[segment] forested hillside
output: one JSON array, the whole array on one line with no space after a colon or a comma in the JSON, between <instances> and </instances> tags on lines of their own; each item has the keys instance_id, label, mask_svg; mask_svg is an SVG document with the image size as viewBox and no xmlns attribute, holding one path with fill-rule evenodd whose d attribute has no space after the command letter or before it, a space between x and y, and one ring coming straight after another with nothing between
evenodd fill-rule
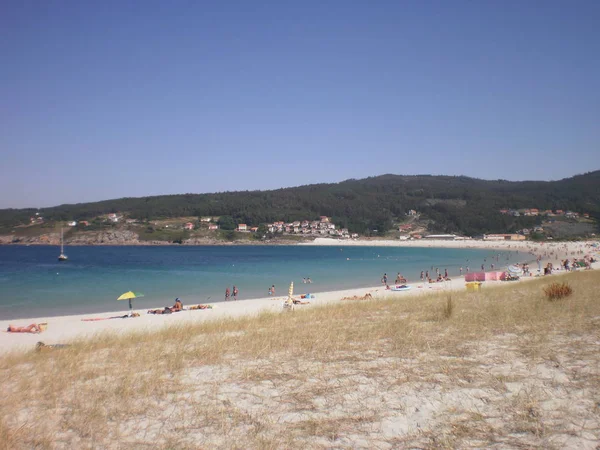
<instances>
[{"instance_id":1,"label":"forested hillside","mask_svg":"<svg viewBox=\"0 0 600 450\"><path fill-rule=\"evenodd\" d=\"M311 185L267 191L252 191L205 194L189 194L117 199L91 203L64 205L39 209L0 209L0 226L5 228L28 223L31 216L37 212L47 220L77 220L90 219L103 214L120 212L132 218L144 220L185 216L232 216L236 222L254 225L280 220L287 221L317 218L322 215L330 216L336 224L353 232L369 234L374 229L387 231L411 209L417 210L423 219L429 219L429 231L459 233L470 235L492 232L504 232L531 225L536 218L529 217L516 218L498 213L501 208L515 208L562 209L589 214L597 220L600 216L600 170L560 180L548 182L538 181L511 182L503 180L483 180L460 176L439 176L421 175L415 176L385 175L358 180L353 179L338 183Z\"/></svg>"}]
</instances>

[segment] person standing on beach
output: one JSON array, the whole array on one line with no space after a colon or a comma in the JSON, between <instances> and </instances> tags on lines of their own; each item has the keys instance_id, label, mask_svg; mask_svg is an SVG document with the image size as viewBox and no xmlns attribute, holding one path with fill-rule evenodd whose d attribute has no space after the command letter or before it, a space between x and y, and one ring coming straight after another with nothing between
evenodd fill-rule
<instances>
[{"instance_id":1,"label":"person standing on beach","mask_svg":"<svg viewBox=\"0 0 600 450\"><path fill-rule=\"evenodd\" d=\"M463 271L463 267L460 267L459 272L460 270L460 275L462 275Z\"/></svg>"},{"instance_id":2,"label":"person standing on beach","mask_svg":"<svg viewBox=\"0 0 600 450\"><path fill-rule=\"evenodd\" d=\"M225 291L225 301L228 301L230 296L230 290L228 286Z\"/></svg>"},{"instance_id":3,"label":"person standing on beach","mask_svg":"<svg viewBox=\"0 0 600 450\"><path fill-rule=\"evenodd\" d=\"M382 278L382 284L387 285L387 273L384 273L383 277Z\"/></svg>"},{"instance_id":4,"label":"person standing on beach","mask_svg":"<svg viewBox=\"0 0 600 450\"><path fill-rule=\"evenodd\" d=\"M421 281L424 281L424 273L425 272L421 271L420 276Z\"/></svg>"},{"instance_id":5,"label":"person standing on beach","mask_svg":"<svg viewBox=\"0 0 600 450\"><path fill-rule=\"evenodd\" d=\"M238 301L237 300L237 298L239 291L236 286L233 286L233 290L232 292L234 300Z\"/></svg>"}]
</instances>

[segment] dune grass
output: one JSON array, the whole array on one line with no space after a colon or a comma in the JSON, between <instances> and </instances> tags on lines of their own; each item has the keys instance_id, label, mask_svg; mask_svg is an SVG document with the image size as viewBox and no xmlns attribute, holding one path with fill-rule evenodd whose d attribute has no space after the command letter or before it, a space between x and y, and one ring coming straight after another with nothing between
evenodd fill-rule
<instances>
[{"instance_id":1,"label":"dune grass","mask_svg":"<svg viewBox=\"0 0 600 450\"><path fill-rule=\"evenodd\" d=\"M566 444L582 445L600 437L600 397L600 357L597 350L600 333L599 273L591 271L521 283L512 283L474 293L460 292L404 297L394 300L361 300L240 319L176 326L152 333L107 334L58 350L7 355L0 359L0 448L331 448L389 448L411 446L423 448L449 448L479 446L559 448ZM571 296L549 301L543 293L551 281L564 280L574 289Z\"/></svg>"}]
</instances>

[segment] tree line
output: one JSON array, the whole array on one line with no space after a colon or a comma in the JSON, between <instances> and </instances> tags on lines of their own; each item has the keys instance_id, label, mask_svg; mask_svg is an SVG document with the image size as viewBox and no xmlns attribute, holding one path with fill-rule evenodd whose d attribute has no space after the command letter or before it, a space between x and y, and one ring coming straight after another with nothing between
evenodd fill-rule
<instances>
[{"instance_id":1,"label":"tree line","mask_svg":"<svg viewBox=\"0 0 600 450\"><path fill-rule=\"evenodd\" d=\"M265 191L247 191L206 194L188 194L116 199L90 203L70 204L38 209L0 209L0 227L5 228L27 223L37 211L47 221L90 220L100 215L111 213L120 213L141 221L187 216L229 216L235 224L244 223L255 226L276 221L314 220L323 215L331 217L336 225L364 235L387 232L412 209L418 211L423 219L429 220L429 231L470 235L511 231L535 224L540 218L505 216L498 211L503 208L563 209L589 214L596 219L600 218L600 170L556 181L534 181L514 182L503 180L484 180L462 176L436 176L426 175L406 176L389 174L357 180L351 179L339 183L319 184Z\"/></svg>"}]
</instances>

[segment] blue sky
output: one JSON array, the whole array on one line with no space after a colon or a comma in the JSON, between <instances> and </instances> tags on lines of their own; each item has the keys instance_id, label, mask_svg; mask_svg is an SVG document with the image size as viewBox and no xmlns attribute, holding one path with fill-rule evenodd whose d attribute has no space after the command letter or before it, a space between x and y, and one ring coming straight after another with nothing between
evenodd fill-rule
<instances>
[{"instance_id":1,"label":"blue sky","mask_svg":"<svg viewBox=\"0 0 600 450\"><path fill-rule=\"evenodd\" d=\"M373 176L386 173L464 175L488 179L537 180L559 179L600 168L600 1L313 1L233 2L166 1L98 2L58 1L4 1L0 3L0 207L38 207L132 196L266 189Z\"/></svg>"}]
</instances>

